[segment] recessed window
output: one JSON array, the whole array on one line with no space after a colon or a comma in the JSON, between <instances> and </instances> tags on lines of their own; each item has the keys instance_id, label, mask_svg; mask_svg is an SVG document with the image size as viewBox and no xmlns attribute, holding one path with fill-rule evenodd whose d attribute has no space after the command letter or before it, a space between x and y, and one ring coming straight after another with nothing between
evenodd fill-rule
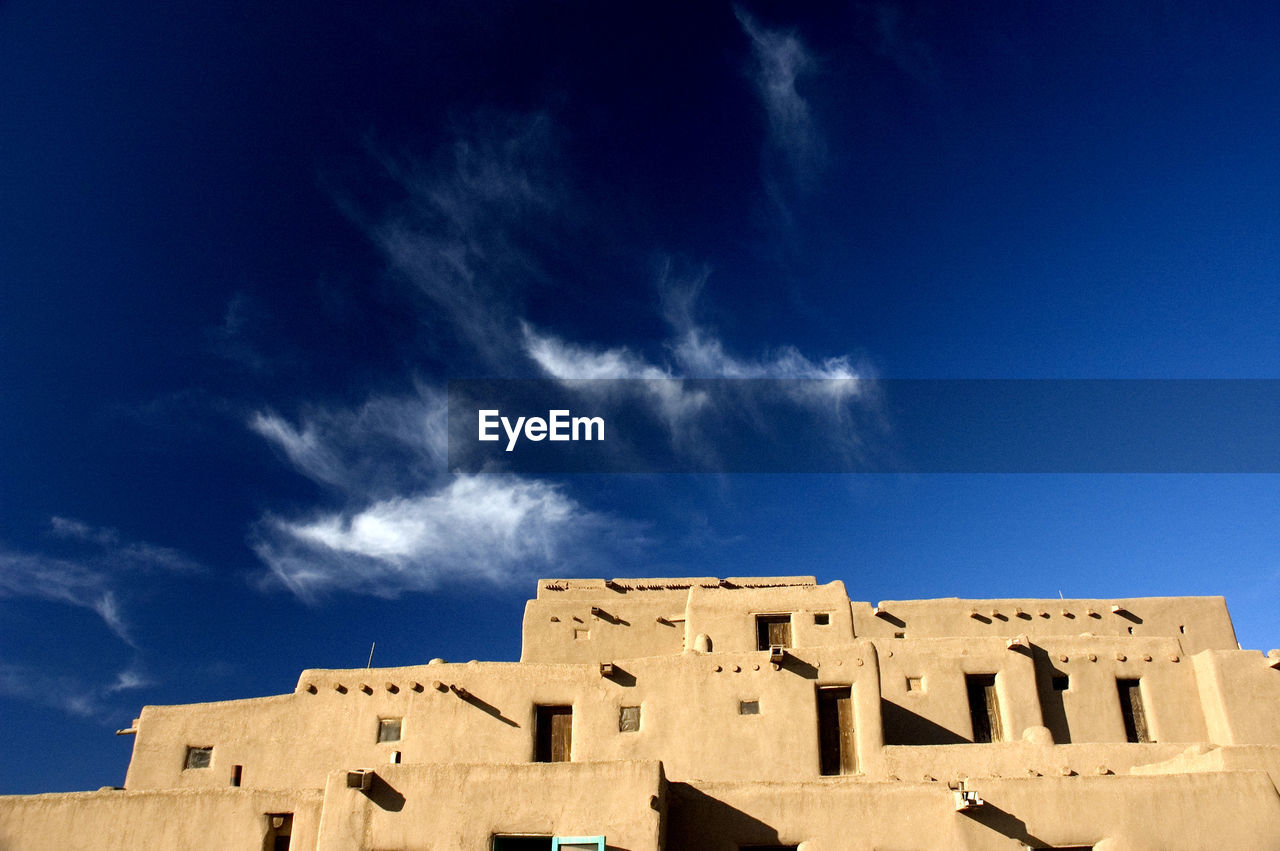
<instances>
[{"instance_id":1,"label":"recessed window","mask_svg":"<svg viewBox=\"0 0 1280 851\"><path fill-rule=\"evenodd\" d=\"M234 787L239 787L242 785L243 765L234 765L233 770L231 784Z\"/></svg>"},{"instance_id":2,"label":"recessed window","mask_svg":"<svg viewBox=\"0 0 1280 851\"><path fill-rule=\"evenodd\" d=\"M572 744L572 706L537 706L535 710L535 762L566 762L571 760Z\"/></svg>"},{"instance_id":3,"label":"recessed window","mask_svg":"<svg viewBox=\"0 0 1280 851\"><path fill-rule=\"evenodd\" d=\"M381 718L379 722L377 741L381 743L384 742L397 742L401 740L402 718Z\"/></svg>"},{"instance_id":4,"label":"recessed window","mask_svg":"<svg viewBox=\"0 0 1280 851\"><path fill-rule=\"evenodd\" d=\"M740 715L759 715L759 700L750 700L748 701L740 701L739 710Z\"/></svg>"},{"instance_id":5,"label":"recessed window","mask_svg":"<svg viewBox=\"0 0 1280 851\"><path fill-rule=\"evenodd\" d=\"M815 625L828 625L830 622L830 617L829 613L814 613L814 621Z\"/></svg>"},{"instance_id":6,"label":"recessed window","mask_svg":"<svg viewBox=\"0 0 1280 851\"><path fill-rule=\"evenodd\" d=\"M640 727L640 706L620 706L619 723L619 732L637 732Z\"/></svg>"},{"instance_id":7,"label":"recessed window","mask_svg":"<svg viewBox=\"0 0 1280 851\"><path fill-rule=\"evenodd\" d=\"M820 774L826 776L857 773L857 767L853 707L851 699L851 688L847 686L819 687L817 691L817 703L819 734Z\"/></svg>"},{"instance_id":8,"label":"recessed window","mask_svg":"<svg viewBox=\"0 0 1280 851\"><path fill-rule=\"evenodd\" d=\"M207 768L211 765L212 747L188 747L185 760L184 769L200 769Z\"/></svg>"},{"instance_id":9,"label":"recessed window","mask_svg":"<svg viewBox=\"0 0 1280 851\"><path fill-rule=\"evenodd\" d=\"M1117 679L1117 686L1127 741L1131 743L1144 743L1153 741L1145 716L1144 704L1139 679Z\"/></svg>"},{"instance_id":10,"label":"recessed window","mask_svg":"<svg viewBox=\"0 0 1280 851\"><path fill-rule=\"evenodd\" d=\"M1069 689L1069 677L1064 675L1065 676L1053 676L1051 680L1052 687L1054 691L1065 691Z\"/></svg>"},{"instance_id":11,"label":"recessed window","mask_svg":"<svg viewBox=\"0 0 1280 851\"><path fill-rule=\"evenodd\" d=\"M894 639L905 639L905 631L894 631Z\"/></svg>"},{"instance_id":12,"label":"recessed window","mask_svg":"<svg viewBox=\"0 0 1280 851\"><path fill-rule=\"evenodd\" d=\"M791 629L791 614L782 615L757 615L757 650L768 650L772 647L790 648L792 644Z\"/></svg>"},{"instance_id":13,"label":"recessed window","mask_svg":"<svg viewBox=\"0 0 1280 851\"><path fill-rule=\"evenodd\" d=\"M263 847L272 851L289 851L291 839L293 813L273 813L265 815L267 824Z\"/></svg>"},{"instance_id":14,"label":"recessed window","mask_svg":"<svg viewBox=\"0 0 1280 851\"><path fill-rule=\"evenodd\" d=\"M589 629L574 629L574 636L575 640L588 640L590 636Z\"/></svg>"},{"instance_id":15,"label":"recessed window","mask_svg":"<svg viewBox=\"0 0 1280 851\"><path fill-rule=\"evenodd\" d=\"M493 836L492 851L551 851L553 838L549 836Z\"/></svg>"},{"instance_id":16,"label":"recessed window","mask_svg":"<svg viewBox=\"0 0 1280 851\"><path fill-rule=\"evenodd\" d=\"M1002 727L994 674L965 675L973 733L972 741L978 743L998 742L1003 740Z\"/></svg>"},{"instance_id":17,"label":"recessed window","mask_svg":"<svg viewBox=\"0 0 1280 851\"><path fill-rule=\"evenodd\" d=\"M492 840L492 851L602 851L606 848L604 836L571 836L495 835Z\"/></svg>"},{"instance_id":18,"label":"recessed window","mask_svg":"<svg viewBox=\"0 0 1280 851\"><path fill-rule=\"evenodd\" d=\"M922 677L906 677L906 690L910 692L918 692L923 691Z\"/></svg>"}]
</instances>

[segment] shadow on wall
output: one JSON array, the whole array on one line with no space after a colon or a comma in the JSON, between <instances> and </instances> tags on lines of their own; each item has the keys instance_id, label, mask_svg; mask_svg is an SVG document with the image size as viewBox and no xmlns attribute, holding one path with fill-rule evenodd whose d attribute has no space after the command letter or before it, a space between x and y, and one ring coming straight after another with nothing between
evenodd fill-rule
<instances>
[{"instance_id":1,"label":"shadow on wall","mask_svg":"<svg viewBox=\"0 0 1280 851\"><path fill-rule=\"evenodd\" d=\"M1060 685L1064 687L1069 683L1067 672L1056 669L1045 649L1034 645L1032 651L1037 678L1036 677L1037 691L1041 706L1044 726L1050 730L1054 744L1071 744L1070 730L1066 715L1063 697L1063 689L1055 686Z\"/></svg>"},{"instance_id":2,"label":"shadow on wall","mask_svg":"<svg viewBox=\"0 0 1280 851\"><path fill-rule=\"evenodd\" d=\"M1025 822L1012 814L995 806L988 801L978 808L964 811L963 814L978 823L1002 835L1018 841L1032 848L1047 848L1052 846L1043 840L1029 833Z\"/></svg>"},{"instance_id":3,"label":"shadow on wall","mask_svg":"<svg viewBox=\"0 0 1280 851\"><path fill-rule=\"evenodd\" d=\"M782 669L786 670L794 674L807 679L816 679L818 675L818 669L813 665L789 653L785 657L782 663Z\"/></svg>"},{"instance_id":4,"label":"shadow on wall","mask_svg":"<svg viewBox=\"0 0 1280 851\"><path fill-rule=\"evenodd\" d=\"M688 848L696 848L700 851L736 851L741 845L775 844L780 841L776 829L728 804L684 783L671 783L669 787L668 835L686 837Z\"/></svg>"},{"instance_id":5,"label":"shadow on wall","mask_svg":"<svg viewBox=\"0 0 1280 851\"><path fill-rule=\"evenodd\" d=\"M365 794L376 805L385 811L394 812L400 812L405 804L405 796L390 785L379 775L375 774L373 778L371 788Z\"/></svg>"},{"instance_id":6,"label":"shadow on wall","mask_svg":"<svg viewBox=\"0 0 1280 851\"><path fill-rule=\"evenodd\" d=\"M902 706L882 698L881 703L881 711L885 745L925 746L969 743L970 740Z\"/></svg>"},{"instance_id":7,"label":"shadow on wall","mask_svg":"<svg viewBox=\"0 0 1280 851\"><path fill-rule=\"evenodd\" d=\"M475 707L508 725L514 727L520 727L519 723L513 719L507 717L495 706L473 694L464 690L459 692L455 691L463 701Z\"/></svg>"}]
</instances>

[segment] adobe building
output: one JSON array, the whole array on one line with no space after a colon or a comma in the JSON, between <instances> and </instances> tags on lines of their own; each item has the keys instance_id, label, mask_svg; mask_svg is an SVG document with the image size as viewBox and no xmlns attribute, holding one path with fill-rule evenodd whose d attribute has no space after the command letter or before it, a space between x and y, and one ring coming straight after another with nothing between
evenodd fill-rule
<instances>
[{"instance_id":1,"label":"adobe building","mask_svg":"<svg viewBox=\"0 0 1280 851\"><path fill-rule=\"evenodd\" d=\"M1082 848L1135 849L1280 849L1280 652L1240 651L1223 598L938 600L851 603L841 582L819 585L810 577L542 581L524 613L522 661L443 663L400 668L303 671L292 694L205 704L145 707L129 731L136 739L124 789L0 798L0 849L181 849L527 851L550 849L649 851Z\"/></svg>"}]
</instances>

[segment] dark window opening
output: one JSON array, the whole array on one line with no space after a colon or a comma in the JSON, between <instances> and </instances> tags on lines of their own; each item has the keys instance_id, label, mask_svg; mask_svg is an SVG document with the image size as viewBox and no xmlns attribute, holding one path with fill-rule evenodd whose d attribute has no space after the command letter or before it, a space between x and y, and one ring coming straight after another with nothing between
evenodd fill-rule
<instances>
[{"instance_id":1,"label":"dark window opening","mask_svg":"<svg viewBox=\"0 0 1280 851\"><path fill-rule=\"evenodd\" d=\"M639 706L624 706L620 708L619 721L619 732L637 732L640 727L640 722L641 712Z\"/></svg>"},{"instance_id":2,"label":"dark window opening","mask_svg":"<svg viewBox=\"0 0 1280 851\"><path fill-rule=\"evenodd\" d=\"M817 690L818 718L820 754L820 773L825 776L857 773L857 764L853 709L850 687L822 687Z\"/></svg>"},{"instance_id":3,"label":"dark window opening","mask_svg":"<svg viewBox=\"0 0 1280 851\"><path fill-rule=\"evenodd\" d=\"M535 722L535 762L570 762L572 745L572 706L537 706Z\"/></svg>"},{"instance_id":4,"label":"dark window opening","mask_svg":"<svg viewBox=\"0 0 1280 851\"><path fill-rule=\"evenodd\" d=\"M1154 741L1150 734L1146 719L1140 687L1140 679L1117 679L1117 685L1127 741L1131 743L1146 743Z\"/></svg>"},{"instance_id":5,"label":"dark window opening","mask_svg":"<svg viewBox=\"0 0 1280 851\"><path fill-rule=\"evenodd\" d=\"M231 784L234 787L240 787L242 782L242 773L243 769L242 765L234 765L233 770Z\"/></svg>"},{"instance_id":6,"label":"dark window opening","mask_svg":"<svg viewBox=\"0 0 1280 851\"><path fill-rule=\"evenodd\" d=\"M200 769L207 768L211 765L212 747L187 747L184 769Z\"/></svg>"},{"instance_id":7,"label":"dark window opening","mask_svg":"<svg viewBox=\"0 0 1280 851\"><path fill-rule=\"evenodd\" d=\"M830 621L830 617L829 613L814 613L814 621L815 625L829 625Z\"/></svg>"},{"instance_id":8,"label":"dark window opening","mask_svg":"<svg viewBox=\"0 0 1280 851\"><path fill-rule=\"evenodd\" d=\"M1003 735L994 673L981 675L966 675L965 679L973 731L972 741L976 743L989 743L1003 740Z\"/></svg>"},{"instance_id":9,"label":"dark window opening","mask_svg":"<svg viewBox=\"0 0 1280 851\"><path fill-rule=\"evenodd\" d=\"M755 715L759 714L759 704L758 700L751 700L749 701L740 701L739 708L739 715Z\"/></svg>"},{"instance_id":10,"label":"dark window opening","mask_svg":"<svg viewBox=\"0 0 1280 851\"><path fill-rule=\"evenodd\" d=\"M293 817L292 813L271 813L266 815L266 831L263 846L263 851L289 851Z\"/></svg>"},{"instance_id":11,"label":"dark window opening","mask_svg":"<svg viewBox=\"0 0 1280 851\"><path fill-rule=\"evenodd\" d=\"M894 631L894 639L905 639L905 631Z\"/></svg>"},{"instance_id":12,"label":"dark window opening","mask_svg":"<svg viewBox=\"0 0 1280 851\"><path fill-rule=\"evenodd\" d=\"M552 836L493 836L492 851L552 851Z\"/></svg>"},{"instance_id":13,"label":"dark window opening","mask_svg":"<svg viewBox=\"0 0 1280 851\"><path fill-rule=\"evenodd\" d=\"M1069 689L1069 676L1053 676L1051 681L1053 690L1056 691L1065 691Z\"/></svg>"},{"instance_id":14,"label":"dark window opening","mask_svg":"<svg viewBox=\"0 0 1280 851\"><path fill-rule=\"evenodd\" d=\"M402 718L384 718L379 720L379 724L377 738L377 742L399 742L401 738Z\"/></svg>"},{"instance_id":15,"label":"dark window opening","mask_svg":"<svg viewBox=\"0 0 1280 851\"><path fill-rule=\"evenodd\" d=\"M792 647L791 626L791 614L784 615L763 615L757 616L757 626L758 650L768 650L774 646L788 648Z\"/></svg>"}]
</instances>

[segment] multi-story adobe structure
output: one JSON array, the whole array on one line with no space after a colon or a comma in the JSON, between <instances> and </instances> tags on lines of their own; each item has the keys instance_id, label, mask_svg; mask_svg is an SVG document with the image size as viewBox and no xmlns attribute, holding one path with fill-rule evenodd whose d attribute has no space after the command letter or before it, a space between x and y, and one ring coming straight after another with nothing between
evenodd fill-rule
<instances>
[{"instance_id":1,"label":"multi-story adobe structure","mask_svg":"<svg viewBox=\"0 0 1280 851\"><path fill-rule=\"evenodd\" d=\"M129 732L137 736L124 790L0 798L0 849L355 849L699 851L987 848L1280 849L1280 652L1241 651L1222 598L935 600L851 603L841 582L819 585L810 577L727 579L544 580L525 610L521 662L430 663L406 668L304 671L291 694L206 704L145 707Z\"/></svg>"}]
</instances>

